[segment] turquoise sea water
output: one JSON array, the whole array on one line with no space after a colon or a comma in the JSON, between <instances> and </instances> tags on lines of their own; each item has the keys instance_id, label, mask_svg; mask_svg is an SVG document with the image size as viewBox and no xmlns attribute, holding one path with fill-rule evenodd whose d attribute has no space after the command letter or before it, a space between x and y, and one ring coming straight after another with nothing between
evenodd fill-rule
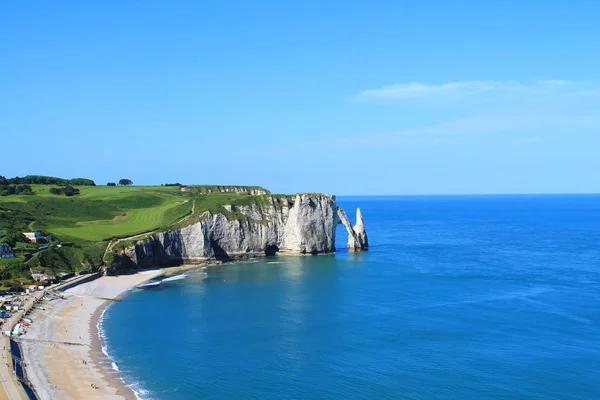
<instances>
[{"instance_id":1,"label":"turquoise sea water","mask_svg":"<svg viewBox=\"0 0 600 400\"><path fill-rule=\"evenodd\" d=\"M600 196L461 196L457 197L387 197L341 198L337 200L350 215L358 204L362 208L372 248L364 254L348 254L345 250L331 256L271 258L208 271L205 280L202 272L189 272L183 279L164 282L152 290L133 290L123 301L109 306L102 322L109 352L126 380L146 399L600 399ZM340 226L337 243L343 248L346 237Z\"/></svg>"}]
</instances>

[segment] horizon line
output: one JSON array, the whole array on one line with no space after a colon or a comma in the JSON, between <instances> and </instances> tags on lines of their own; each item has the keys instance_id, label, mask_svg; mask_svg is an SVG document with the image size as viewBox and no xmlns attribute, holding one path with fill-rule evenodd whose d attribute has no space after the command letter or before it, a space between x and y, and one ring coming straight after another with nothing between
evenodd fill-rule
<instances>
[{"instance_id":1,"label":"horizon line","mask_svg":"<svg viewBox=\"0 0 600 400\"><path fill-rule=\"evenodd\" d=\"M600 195L600 192L557 192L523 193L515 192L513 193L451 193L443 194L445 193L421 194L336 194L336 197L434 197L451 196L462 197L485 196L561 196L584 195Z\"/></svg>"}]
</instances>

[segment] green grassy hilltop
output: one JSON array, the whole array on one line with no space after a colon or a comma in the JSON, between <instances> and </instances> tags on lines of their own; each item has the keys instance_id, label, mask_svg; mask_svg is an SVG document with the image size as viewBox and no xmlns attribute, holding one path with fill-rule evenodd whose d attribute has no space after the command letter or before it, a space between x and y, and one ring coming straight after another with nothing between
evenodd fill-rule
<instances>
[{"instance_id":1,"label":"green grassy hilltop","mask_svg":"<svg viewBox=\"0 0 600 400\"><path fill-rule=\"evenodd\" d=\"M166 226L189 213L191 208L190 197L184 196L179 187L113 187L85 186L79 187L80 195L69 197L56 196L49 193L50 186L42 185L31 185L34 195L0 197L0 211L5 221L0 222L0 230L6 222L10 222L22 231L43 231L66 241L101 241L117 237L122 237L152 230L162 226Z\"/></svg>"},{"instance_id":2,"label":"green grassy hilltop","mask_svg":"<svg viewBox=\"0 0 600 400\"><path fill-rule=\"evenodd\" d=\"M164 230L174 226L182 226L197 220L194 215L198 216L205 211L233 214L222 207L226 204L238 205L263 202L270 198L269 192L259 187L237 187L238 193L231 191L231 187L203 185L193 186L75 186L79 193L72 196L53 195L49 189L57 186L31 184L32 194L17 194L0 196L0 232L21 233L31 231L40 231L53 237L52 243L62 245L36 252L40 245L18 243L15 247L16 259L0 260L0 285L5 288L29 282L29 269L57 271L77 271L85 269L99 269L104 263L104 254L108 246L120 240L125 244L127 238Z\"/></svg>"}]
</instances>

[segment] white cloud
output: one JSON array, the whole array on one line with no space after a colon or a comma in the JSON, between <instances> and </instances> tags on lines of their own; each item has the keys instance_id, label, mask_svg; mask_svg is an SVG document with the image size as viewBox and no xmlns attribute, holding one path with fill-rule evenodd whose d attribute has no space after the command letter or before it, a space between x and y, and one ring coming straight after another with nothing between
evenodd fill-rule
<instances>
[{"instance_id":1,"label":"white cloud","mask_svg":"<svg viewBox=\"0 0 600 400\"><path fill-rule=\"evenodd\" d=\"M568 134L572 132L593 132L600 129L600 87L557 79L538 81L528 84L515 81L475 81L451 82L437 85L418 83L397 84L378 89L365 90L357 96L361 100L390 100L404 105L408 103L418 106L426 105L425 114L430 123L408 126L400 115L396 131L349 135L342 138L328 139L299 143L302 148L326 150L346 148L383 147L420 142L434 144L455 141L457 136L480 135L506 135L509 140L520 143L538 143L543 141L547 134ZM439 115L428 108L432 104L444 106L444 112ZM456 103L460 103L460 107L451 107Z\"/></svg>"},{"instance_id":2,"label":"white cloud","mask_svg":"<svg viewBox=\"0 0 600 400\"><path fill-rule=\"evenodd\" d=\"M544 80L527 84L516 81L471 80L438 84L430 84L414 82L395 84L375 89L367 89L358 94L355 99L360 101L375 100L420 101L434 100L432 101L446 100L450 102L456 102L463 101L469 98L480 96L504 96L508 95L531 96L537 96L561 92L569 89L571 82L564 80Z\"/></svg>"},{"instance_id":3,"label":"white cloud","mask_svg":"<svg viewBox=\"0 0 600 400\"><path fill-rule=\"evenodd\" d=\"M299 144L302 147L322 150L376 147L385 147L425 140L431 144L438 144L443 139L451 140L459 136L505 134L513 140L520 143L538 143L544 140L544 133L551 132L566 132L575 131L580 132L600 129L600 110L593 112L585 113L575 112L568 108L530 108L498 110L458 117L441 122L416 127L404 128L391 132L348 136L342 139L326 139L319 141Z\"/></svg>"}]
</instances>

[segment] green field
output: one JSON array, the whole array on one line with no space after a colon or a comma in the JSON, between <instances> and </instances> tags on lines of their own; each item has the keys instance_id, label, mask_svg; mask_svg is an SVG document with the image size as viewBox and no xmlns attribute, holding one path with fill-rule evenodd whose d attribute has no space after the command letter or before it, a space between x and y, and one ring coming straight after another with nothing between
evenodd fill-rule
<instances>
[{"instance_id":1,"label":"green field","mask_svg":"<svg viewBox=\"0 0 600 400\"><path fill-rule=\"evenodd\" d=\"M56 243L71 242L79 249L78 254L85 259L86 249L92 249L93 257L98 257L98 248L107 246L109 241L188 224L198 220L191 215L194 208L196 217L205 211L215 213L222 212L232 218L243 218L243 215L226 211L222 206L226 204L242 205L270 201L271 195L254 196L244 193L214 193L216 186L193 186L182 189L177 186L133 186L129 187L79 186L80 194L70 197L55 195L48 192L52 185L31 185L34 195L18 195L0 196L0 228L14 232L41 231L46 235L53 235ZM19 244L20 249L25 245Z\"/></svg>"},{"instance_id":2,"label":"green field","mask_svg":"<svg viewBox=\"0 0 600 400\"><path fill-rule=\"evenodd\" d=\"M0 287L16 287L28 274L29 268L55 272L61 271L77 271L87 269L95 270L103 266L103 255L111 239L125 237L166 228L180 221L189 214L194 200L191 193L182 192L179 187L125 187L79 186L80 194L72 197L52 195L49 190L53 185L31 185L35 195L19 195L0 196L0 230L14 232L39 231L54 237L53 244L66 243L67 246L45 250L32 254L41 245L18 243L15 247L16 255L25 255L25 259L21 258L0 264Z\"/></svg>"},{"instance_id":3,"label":"green field","mask_svg":"<svg viewBox=\"0 0 600 400\"><path fill-rule=\"evenodd\" d=\"M60 239L78 242L85 241L102 241L149 231L175 223L190 212L192 199L180 191L178 187L109 187L87 186L79 187L81 194L73 197L56 196L49 193L49 185L32 185L35 196L10 196L0 197L0 208L9 210L17 220L14 222L23 230L41 230Z\"/></svg>"},{"instance_id":4,"label":"green field","mask_svg":"<svg viewBox=\"0 0 600 400\"><path fill-rule=\"evenodd\" d=\"M236 210L228 211L223 205L247 205L275 201L280 204L290 201L290 197L266 195L253 196L247 193L219 192L224 187L208 185L181 188L177 186L133 186L129 187L87 186L77 186L81 193L69 197L50 193L51 185L30 185L35 195L16 195L0 196L0 232L15 232L40 231L53 237L52 244L61 246L35 252L41 245L16 243L15 250L20 259L0 264L0 287L11 287L27 276L30 268L54 272L62 271L97 270L103 266L105 259L110 260L112 256L105 257L104 253L111 242L115 243L119 240L119 248L132 243L131 237L188 225L199 220L203 212L222 213L228 218L248 219Z\"/></svg>"},{"instance_id":5,"label":"green field","mask_svg":"<svg viewBox=\"0 0 600 400\"><path fill-rule=\"evenodd\" d=\"M53 222L48 226L48 230L58 236L75 240L98 241L129 236L153 230L170 225L190 213L192 200L175 197L153 195L152 204L146 204L138 198L129 196L122 200L134 203L115 212L115 216L109 219L88 220L87 218L78 220L74 224L64 220ZM148 201L148 197L143 200Z\"/></svg>"},{"instance_id":6,"label":"green field","mask_svg":"<svg viewBox=\"0 0 600 400\"><path fill-rule=\"evenodd\" d=\"M105 241L116 239L167 228L174 225L184 223L183 219L191 214L192 206L195 205L195 215L207 211L215 213L222 212L237 217L234 213L227 213L222 206L226 204L243 205L268 201L272 195L254 196L242 193L206 193L206 186L189 187L182 191L179 187L164 187L158 186L136 187L79 186L80 194L72 197L58 196L49 193L50 185L31 185L36 195L30 196L10 196L0 197L0 229L7 227L21 232L38 230L54 236L59 240L79 243Z\"/></svg>"}]
</instances>

